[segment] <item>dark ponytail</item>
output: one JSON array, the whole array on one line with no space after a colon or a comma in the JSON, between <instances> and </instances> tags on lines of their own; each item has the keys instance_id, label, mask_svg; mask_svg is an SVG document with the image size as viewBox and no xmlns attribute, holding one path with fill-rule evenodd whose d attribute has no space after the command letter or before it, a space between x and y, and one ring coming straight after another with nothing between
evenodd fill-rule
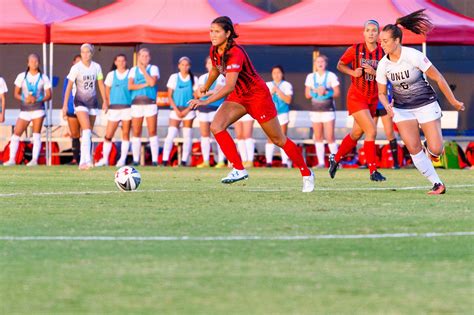
<instances>
[{"instance_id":1,"label":"dark ponytail","mask_svg":"<svg viewBox=\"0 0 474 315\"><path fill-rule=\"evenodd\" d=\"M404 16L397 19L395 24L389 24L384 27L382 31L391 31L393 40L399 38L401 44L402 40L402 31L398 25L402 26L406 29L416 34L420 34L425 35L433 29L433 25L427 15L424 13L425 9L421 9Z\"/></svg>"},{"instance_id":2,"label":"dark ponytail","mask_svg":"<svg viewBox=\"0 0 474 315\"><path fill-rule=\"evenodd\" d=\"M117 67L115 64L116 60L120 57L124 57L127 62L127 58L125 54L121 53L117 55L116 55L112 64L111 69L110 71L114 71L118 68Z\"/></svg>"},{"instance_id":3,"label":"dark ponytail","mask_svg":"<svg viewBox=\"0 0 474 315\"><path fill-rule=\"evenodd\" d=\"M230 36L228 37L227 44L224 51L222 59L222 65L223 69L226 69L225 65L228 59L227 52L234 44L235 46L235 39L238 38L238 34L235 31L233 23L231 19L227 16L220 16L212 21L212 24L217 24L223 28L226 33L230 31ZM214 47L215 50L218 47Z\"/></svg>"}]
</instances>

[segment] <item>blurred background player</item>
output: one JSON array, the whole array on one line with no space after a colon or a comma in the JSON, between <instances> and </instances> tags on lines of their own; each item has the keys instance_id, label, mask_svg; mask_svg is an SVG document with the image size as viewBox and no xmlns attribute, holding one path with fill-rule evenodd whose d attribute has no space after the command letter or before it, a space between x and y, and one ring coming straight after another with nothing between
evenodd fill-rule
<instances>
[{"instance_id":1,"label":"blurred background player","mask_svg":"<svg viewBox=\"0 0 474 315\"><path fill-rule=\"evenodd\" d=\"M425 34L431 30L432 25L428 17L424 14L424 10L419 10L400 18L393 24L389 24L384 27L380 36L383 49L386 54L379 64L377 71L377 80L379 87L379 94L380 100L387 111L397 125L400 134L412 158L414 164L420 172L424 176L434 185L428 193L434 195L446 193L446 187L439 177L427 155L423 151L420 138L419 128L421 127L427 141L427 153L435 160L439 158L443 151L443 139L441 129L441 120L442 112L438 102L436 93L431 86L425 79L423 74L435 82L450 104L458 111L464 111L464 104L456 99L444 77L423 53L413 48L402 46L402 31L398 25L417 34ZM393 101L389 103L386 86L389 80L392 85Z\"/></svg>"},{"instance_id":2,"label":"blurred background player","mask_svg":"<svg viewBox=\"0 0 474 315\"><path fill-rule=\"evenodd\" d=\"M178 135L180 123L183 122L183 146L181 162L181 166L187 166L188 161L192 150L192 125L196 115L195 111L187 103L195 97L195 93L198 89L198 78L194 76L191 70L191 62L188 57L184 56L179 59L178 65L179 72L171 75L167 83L168 91L168 97L172 110L170 114L169 121L168 133L164 143L163 154L163 166L168 165L169 158L173 143L174 138Z\"/></svg>"},{"instance_id":3,"label":"blurred background player","mask_svg":"<svg viewBox=\"0 0 474 315\"><path fill-rule=\"evenodd\" d=\"M237 143L239 153L245 168L249 168L253 167L254 163L255 149L255 141L253 137L254 119L250 114L246 114L234 123L234 127Z\"/></svg>"},{"instance_id":4,"label":"blurred background player","mask_svg":"<svg viewBox=\"0 0 474 315\"><path fill-rule=\"evenodd\" d=\"M8 91L8 89L5 81L1 76L0 79L0 123L3 123L5 120L5 116L6 100L5 95Z\"/></svg>"},{"instance_id":5,"label":"blurred background player","mask_svg":"<svg viewBox=\"0 0 474 315\"><path fill-rule=\"evenodd\" d=\"M266 82L266 84L269 90L276 108L278 116L278 120L282 129L283 133L286 137L289 123L289 113L290 109L289 104L291 103L293 94L293 87L287 80L285 82L283 66L277 65L271 69L272 81ZM271 167L272 165L273 155L275 146L269 139L265 146L266 167ZM282 164L283 167L289 167L288 157L282 148L280 148Z\"/></svg>"},{"instance_id":6,"label":"blurred background player","mask_svg":"<svg viewBox=\"0 0 474 315\"><path fill-rule=\"evenodd\" d=\"M335 103L334 99L340 97L340 83L335 73L326 70L328 59L325 55L320 55L315 60L315 72L308 74L305 83L305 95L307 99L311 99L312 107L310 116L314 133L315 147L318 160L318 164L317 168L325 168L325 152L324 139L327 143L331 154L337 154L337 145L335 141Z\"/></svg>"},{"instance_id":7,"label":"blurred background player","mask_svg":"<svg viewBox=\"0 0 474 315\"><path fill-rule=\"evenodd\" d=\"M33 126L33 141L32 158L26 166L37 166L41 147L41 131L45 114L45 102L51 99L51 84L49 79L45 74L41 73L39 56L33 53L28 56L27 63L27 70L19 74L16 78L14 83L15 87L14 94L15 99L21 100L20 113L15 125L14 131L10 141L10 153L9 160L3 165L8 166L17 164L15 160L21 136L25 131L31 122Z\"/></svg>"},{"instance_id":8,"label":"blurred background player","mask_svg":"<svg viewBox=\"0 0 474 315\"><path fill-rule=\"evenodd\" d=\"M71 93L69 97L68 104L68 108L66 116L70 134L72 141L72 148L73 158L70 164L72 165L76 165L79 163L80 153L80 126L77 117L74 112L74 96L76 92L76 86L73 82ZM63 102L64 100L64 95L66 91L69 80L68 81L67 76L64 80L63 89ZM81 60L81 55L75 55L71 64L74 65Z\"/></svg>"},{"instance_id":9,"label":"blurred background player","mask_svg":"<svg viewBox=\"0 0 474 315\"><path fill-rule=\"evenodd\" d=\"M219 106L223 103L224 99L222 98L206 106L199 106L197 116L200 124L201 140L201 150L203 158L203 162L196 167L200 168L209 167L209 163L211 147L210 136L210 125L214 117ZM209 90L205 95L197 91L201 100L206 100L211 95L215 93L220 89L225 86L225 76L220 75L211 86ZM205 64L207 71L209 72L199 77L198 82L200 88L204 87L207 81L212 68L212 62L209 56L205 59ZM215 166L217 168L227 167L224 162L225 157L217 142L214 152L218 152L217 157L217 162Z\"/></svg>"},{"instance_id":10,"label":"blurred background player","mask_svg":"<svg viewBox=\"0 0 474 315\"><path fill-rule=\"evenodd\" d=\"M392 155L394 164L393 169L400 169L400 164L398 160L398 147L397 140L395 136L394 127L393 121L391 116L387 114L387 112L382 103L379 101L377 106L376 113L374 118L376 127L377 126L379 118L381 119L386 137L389 142L390 148ZM390 104L392 100L392 89L391 84L392 83L388 82L386 87L387 91L387 96Z\"/></svg>"},{"instance_id":11,"label":"blurred background player","mask_svg":"<svg viewBox=\"0 0 474 315\"><path fill-rule=\"evenodd\" d=\"M147 127L153 166L157 166L158 162L159 142L157 134L157 119L158 111L156 103L157 93L157 82L160 77L159 68L155 65L150 64L151 57L150 52L147 48L142 48L138 51L137 58L137 66L130 68L128 86L130 91L132 102L131 110L132 120L132 144L133 164L136 166L140 164L141 142L143 120L145 118Z\"/></svg>"},{"instance_id":12,"label":"blurred background player","mask_svg":"<svg viewBox=\"0 0 474 315\"><path fill-rule=\"evenodd\" d=\"M115 57L111 70L107 75L105 81L107 102L109 105L107 116L107 123L103 146L102 158L95 166L105 166L109 165L109 157L112 147L112 139L121 121L122 124L122 132L121 153L120 158L117 162L116 167L125 166L130 144L129 140L131 123L131 99L130 92L128 88L128 78L129 70L127 66L127 60L125 54L120 54Z\"/></svg>"},{"instance_id":13,"label":"blurred background player","mask_svg":"<svg viewBox=\"0 0 474 315\"><path fill-rule=\"evenodd\" d=\"M248 174L237 151L234 141L226 129L233 123L246 114L250 115L259 122L263 130L273 143L283 148L287 154L300 171L303 178L303 187L302 192L312 192L314 188L314 174L307 166L301 153L295 143L285 136L282 131L277 116L276 109L266 84L256 71L244 49L234 42L238 36L235 31L231 19L225 15L213 20L211 24L210 35L212 45L210 49L210 55L213 65L209 78L201 92L206 93L219 75L223 74L226 78L226 85L206 100L193 99L189 102L192 107L204 106L226 96L226 99L218 111L211 125L211 130L226 156L233 166L233 170L220 181L225 184L230 184L248 178Z\"/></svg>"},{"instance_id":14,"label":"blurred background player","mask_svg":"<svg viewBox=\"0 0 474 315\"><path fill-rule=\"evenodd\" d=\"M363 33L365 42L353 45L349 47L340 59L337 66L338 70L347 75L351 76L351 83L347 97L347 106L349 114L353 116L354 122L351 132L343 139L338 151L335 155L330 155L329 161L330 163L329 172L331 179L335 176L340 160L357 146L357 142L365 133L364 146L364 151L366 155L367 163L370 174L370 180L375 181L385 181L386 179L382 174L377 171L375 141L377 131L374 119L376 109L378 102L378 93L375 79L377 64L384 54L380 44L378 44L379 26L378 22L374 20L369 20L365 23ZM351 63L351 67L347 66Z\"/></svg>"},{"instance_id":15,"label":"blurred background player","mask_svg":"<svg viewBox=\"0 0 474 315\"><path fill-rule=\"evenodd\" d=\"M86 170L93 167L91 152L91 143L92 131L98 111L98 102L96 90L96 83L98 87L103 101L102 109L106 112L108 107L103 80L103 73L100 65L92 60L94 52L94 47L90 44L85 43L80 47L81 56L81 60L72 67L67 77L69 81L64 95L63 108L63 118L67 117L69 97L70 97L74 82L77 89L74 98L74 110L80 125L82 131L79 169Z\"/></svg>"}]
</instances>

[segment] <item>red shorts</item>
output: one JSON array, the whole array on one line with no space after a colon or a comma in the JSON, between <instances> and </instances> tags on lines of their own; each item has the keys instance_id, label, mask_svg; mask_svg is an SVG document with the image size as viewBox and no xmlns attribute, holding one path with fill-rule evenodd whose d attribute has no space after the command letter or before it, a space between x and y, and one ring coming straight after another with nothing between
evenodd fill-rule
<instances>
[{"instance_id":1,"label":"red shorts","mask_svg":"<svg viewBox=\"0 0 474 315\"><path fill-rule=\"evenodd\" d=\"M268 89L265 85L265 88L261 87L257 87L246 93L238 95L234 92L227 96L226 101L230 102L234 102L243 105L246 109L248 114L253 118L259 122L260 124L268 121L276 117L277 117L277 113L276 108Z\"/></svg>"},{"instance_id":2,"label":"red shorts","mask_svg":"<svg viewBox=\"0 0 474 315\"><path fill-rule=\"evenodd\" d=\"M378 103L378 97L370 99L363 95L351 86L348 91L347 98L347 108L350 116L357 111L364 110L369 110L372 117L375 117L377 107Z\"/></svg>"}]
</instances>

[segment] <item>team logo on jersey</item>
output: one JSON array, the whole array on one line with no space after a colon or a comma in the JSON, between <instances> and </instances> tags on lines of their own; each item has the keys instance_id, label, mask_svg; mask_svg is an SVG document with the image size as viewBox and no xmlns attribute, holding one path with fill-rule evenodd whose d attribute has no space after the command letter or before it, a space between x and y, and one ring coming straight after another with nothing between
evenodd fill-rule
<instances>
[{"instance_id":1,"label":"team logo on jersey","mask_svg":"<svg viewBox=\"0 0 474 315\"><path fill-rule=\"evenodd\" d=\"M238 64L231 64L227 66L226 69L228 70L235 69L239 69L240 67L240 65Z\"/></svg>"}]
</instances>

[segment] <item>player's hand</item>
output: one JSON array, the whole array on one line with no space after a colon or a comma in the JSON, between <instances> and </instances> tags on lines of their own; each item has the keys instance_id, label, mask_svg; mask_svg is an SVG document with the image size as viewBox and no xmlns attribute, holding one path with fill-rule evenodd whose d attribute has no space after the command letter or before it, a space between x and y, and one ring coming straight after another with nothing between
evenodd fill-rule
<instances>
[{"instance_id":1,"label":"player's hand","mask_svg":"<svg viewBox=\"0 0 474 315\"><path fill-rule=\"evenodd\" d=\"M197 99L193 99L189 101L188 100L188 104L191 109L195 109L200 106L204 106L208 105L207 101L205 101Z\"/></svg>"},{"instance_id":2,"label":"player's hand","mask_svg":"<svg viewBox=\"0 0 474 315\"><path fill-rule=\"evenodd\" d=\"M67 106L63 106L62 109L62 113L64 121L65 120L67 120L67 110L68 110Z\"/></svg>"},{"instance_id":3,"label":"player's hand","mask_svg":"<svg viewBox=\"0 0 474 315\"><path fill-rule=\"evenodd\" d=\"M365 62L362 66L362 69L363 67L366 73L367 73L375 76L376 74L376 70L370 65L366 63Z\"/></svg>"},{"instance_id":4,"label":"player's hand","mask_svg":"<svg viewBox=\"0 0 474 315\"><path fill-rule=\"evenodd\" d=\"M27 104L34 104L36 102L36 98L34 96L30 95L29 94L26 98L26 100L25 100Z\"/></svg>"},{"instance_id":5,"label":"player's hand","mask_svg":"<svg viewBox=\"0 0 474 315\"><path fill-rule=\"evenodd\" d=\"M459 101L456 98L455 101L452 105L457 111L464 111L465 109L464 103Z\"/></svg>"},{"instance_id":6,"label":"player's hand","mask_svg":"<svg viewBox=\"0 0 474 315\"><path fill-rule=\"evenodd\" d=\"M393 99L392 101L389 105L385 107L385 111L386 110L388 115L392 118L394 116L393 107Z\"/></svg>"},{"instance_id":7,"label":"player's hand","mask_svg":"<svg viewBox=\"0 0 474 315\"><path fill-rule=\"evenodd\" d=\"M0 123L3 123L5 120L4 112L0 112Z\"/></svg>"},{"instance_id":8,"label":"player's hand","mask_svg":"<svg viewBox=\"0 0 474 315\"><path fill-rule=\"evenodd\" d=\"M200 91L201 95L205 96L209 91L204 87L206 86L201 86L199 89L199 93Z\"/></svg>"},{"instance_id":9,"label":"player's hand","mask_svg":"<svg viewBox=\"0 0 474 315\"><path fill-rule=\"evenodd\" d=\"M107 102L103 102L102 106L102 110L103 110L105 114L107 114L109 107L108 103Z\"/></svg>"},{"instance_id":10,"label":"player's hand","mask_svg":"<svg viewBox=\"0 0 474 315\"><path fill-rule=\"evenodd\" d=\"M325 95L327 90L326 89L324 86L320 86L316 89L316 93L320 96L324 96Z\"/></svg>"},{"instance_id":11,"label":"player's hand","mask_svg":"<svg viewBox=\"0 0 474 315\"><path fill-rule=\"evenodd\" d=\"M363 70L362 68L358 68L354 70L353 69L353 74L352 76L357 78L362 76Z\"/></svg>"}]
</instances>

